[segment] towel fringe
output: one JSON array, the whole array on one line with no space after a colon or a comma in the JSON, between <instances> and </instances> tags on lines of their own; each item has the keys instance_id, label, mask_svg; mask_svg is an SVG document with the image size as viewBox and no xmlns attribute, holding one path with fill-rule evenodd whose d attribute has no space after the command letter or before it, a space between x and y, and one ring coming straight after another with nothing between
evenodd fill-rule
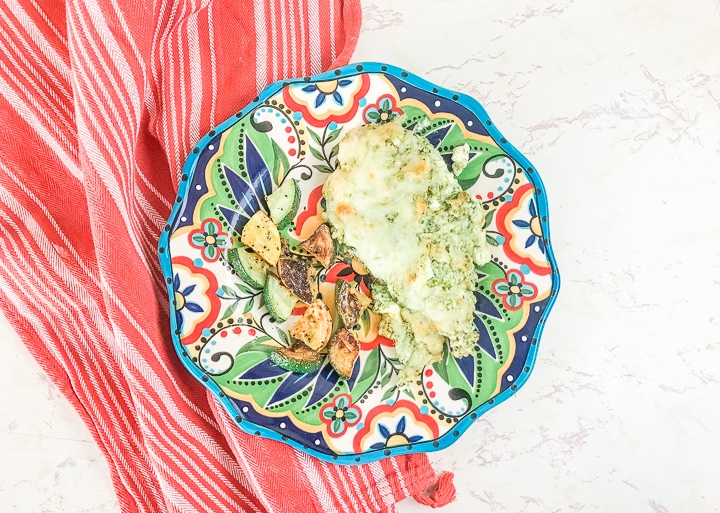
<instances>
[{"instance_id":1,"label":"towel fringe","mask_svg":"<svg viewBox=\"0 0 720 513\"><path fill-rule=\"evenodd\" d=\"M456 499L456 491L453 480L455 475L451 472L444 472L439 478L436 484L427 491L412 497L420 504L434 508L438 508L446 505L452 502Z\"/></svg>"}]
</instances>

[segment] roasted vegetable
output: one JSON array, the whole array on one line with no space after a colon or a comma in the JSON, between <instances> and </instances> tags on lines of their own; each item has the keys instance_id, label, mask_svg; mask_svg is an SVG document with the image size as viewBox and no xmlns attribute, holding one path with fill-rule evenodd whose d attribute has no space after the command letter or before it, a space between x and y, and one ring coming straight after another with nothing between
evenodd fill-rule
<instances>
[{"instance_id":1,"label":"roasted vegetable","mask_svg":"<svg viewBox=\"0 0 720 513\"><path fill-rule=\"evenodd\" d=\"M309 304L314 300L317 292L317 286L314 279L316 272L310 265L307 259L280 258L277 265L278 275L283 284L304 302Z\"/></svg>"},{"instance_id":2,"label":"roasted vegetable","mask_svg":"<svg viewBox=\"0 0 720 513\"><path fill-rule=\"evenodd\" d=\"M349 329L353 329L360 319L364 311L370 304L372 300L355 287L343 280L338 280L336 287L336 309L343 321L345 327Z\"/></svg>"},{"instance_id":3,"label":"roasted vegetable","mask_svg":"<svg viewBox=\"0 0 720 513\"><path fill-rule=\"evenodd\" d=\"M266 282L267 270L266 266L262 258L255 253L251 253L244 248L231 248L227 254L227 258L228 262L239 276L247 283L251 286L257 289L261 289Z\"/></svg>"},{"instance_id":4,"label":"roasted vegetable","mask_svg":"<svg viewBox=\"0 0 720 513\"><path fill-rule=\"evenodd\" d=\"M318 299L308 306L303 315L292 327L290 331L290 335L302 342L310 348L314 350L319 351L326 346L331 336L333 323L331 314L326 304L322 300Z\"/></svg>"},{"instance_id":5,"label":"roasted vegetable","mask_svg":"<svg viewBox=\"0 0 720 513\"><path fill-rule=\"evenodd\" d=\"M330 361L335 370L343 377L347 379L351 376L354 365L359 353L359 345L353 333L346 328L342 328L335 333L330 342L330 348L329 353Z\"/></svg>"},{"instance_id":6,"label":"roasted vegetable","mask_svg":"<svg viewBox=\"0 0 720 513\"><path fill-rule=\"evenodd\" d=\"M268 275L263 291L263 298L270 315L279 322L285 321L291 315L292 311L298 300L297 296L281 284L279 280L272 275Z\"/></svg>"},{"instance_id":7,"label":"roasted vegetable","mask_svg":"<svg viewBox=\"0 0 720 513\"><path fill-rule=\"evenodd\" d=\"M323 358L320 354L303 344L298 342L289 347L281 347L271 353L269 357L271 361L283 369L299 373L308 373L317 370L322 364Z\"/></svg>"},{"instance_id":8,"label":"roasted vegetable","mask_svg":"<svg viewBox=\"0 0 720 513\"><path fill-rule=\"evenodd\" d=\"M334 260L334 244L330 234L330 230L327 224L321 224L309 238L300 244L300 247L304 249L316 257L325 268L329 268L332 264Z\"/></svg>"},{"instance_id":9,"label":"roasted vegetable","mask_svg":"<svg viewBox=\"0 0 720 513\"><path fill-rule=\"evenodd\" d=\"M292 221L297 213L300 202L300 189L297 180L289 178L285 180L279 188L266 198L271 218L276 225L280 228Z\"/></svg>"},{"instance_id":10,"label":"roasted vegetable","mask_svg":"<svg viewBox=\"0 0 720 513\"><path fill-rule=\"evenodd\" d=\"M241 238L242 244L253 249L259 255L270 265L276 265L281 253L281 244L279 231L270 218L263 211L258 211L249 219L242 231Z\"/></svg>"}]
</instances>

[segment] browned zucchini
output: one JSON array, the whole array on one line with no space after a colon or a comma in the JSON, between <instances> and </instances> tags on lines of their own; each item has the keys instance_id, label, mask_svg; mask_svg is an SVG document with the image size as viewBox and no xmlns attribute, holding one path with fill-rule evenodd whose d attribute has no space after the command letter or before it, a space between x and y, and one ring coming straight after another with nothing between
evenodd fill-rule
<instances>
[{"instance_id":1,"label":"browned zucchini","mask_svg":"<svg viewBox=\"0 0 720 513\"><path fill-rule=\"evenodd\" d=\"M290 331L291 336L302 342L310 348L316 351L320 350L326 346L331 336L333 323L331 314L326 304L322 300L318 299L308 306L303 315L292 327Z\"/></svg>"},{"instance_id":2,"label":"browned zucchini","mask_svg":"<svg viewBox=\"0 0 720 513\"><path fill-rule=\"evenodd\" d=\"M351 376L354 365L359 353L359 345L354 334L346 328L342 328L335 333L330 342L330 348L329 353L330 361L335 370L343 377L347 379Z\"/></svg>"},{"instance_id":3,"label":"browned zucchini","mask_svg":"<svg viewBox=\"0 0 720 513\"><path fill-rule=\"evenodd\" d=\"M288 347L281 347L271 353L269 357L271 361L283 369L299 373L307 373L315 371L322 365L323 357L318 353L299 341Z\"/></svg>"},{"instance_id":4,"label":"browned zucchini","mask_svg":"<svg viewBox=\"0 0 720 513\"><path fill-rule=\"evenodd\" d=\"M336 309L342 319L345 326L349 329L353 329L360 319L364 311L370 304L373 301L365 295L359 290L343 280L338 280L336 287Z\"/></svg>"},{"instance_id":5,"label":"browned zucchini","mask_svg":"<svg viewBox=\"0 0 720 513\"><path fill-rule=\"evenodd\" d=\"M300 244L300 247L304 249L316 257L325 268L329 268L333 264L334 258L334 244L330 234L330 230L327 224L321 224L309 238Z\"/></svg>"},{"instance_id":6,"label":"browned zucchini","mask_svg":"<svg viewBox=\"0 0 720 513\"><path fill-rule=\"evenodd\" d=\"M304 302L309 304L313 301L317 292L317 286L314 279L316 273L309 264L308 260L304 259L280 258L277 267L278 275L283 284Z\"/></svg>"}]
</instances>

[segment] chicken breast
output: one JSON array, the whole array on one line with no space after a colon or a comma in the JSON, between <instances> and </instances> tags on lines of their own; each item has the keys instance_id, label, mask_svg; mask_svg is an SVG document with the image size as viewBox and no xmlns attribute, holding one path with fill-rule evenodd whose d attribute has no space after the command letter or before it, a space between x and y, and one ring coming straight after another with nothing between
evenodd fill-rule
<instances>
[{"instance_id":1,"label":"chicken breast","mask_svg":"<svg viewBox=\"0 0 720 513\"><path fill-rule=\"evenodd\" d=\"M445 340L449 341L454 355L460 357L470 354L479 336L473 325L476 279L475 266L489 262L490 254L482 227L483 215L480 202L463 191L438 152L427 140L405 129L397 122L381 125L373 124L352 129L340 142L337 170L329 176L323 190L326 203L326 218L333 228L333 236L346 244L376 279L372 292L376 312L381 313L380 333L395 340L398 357L403 365L399 378L401 386L417 377L423 366L441 359Z\"/></svg>"}]
</instances>

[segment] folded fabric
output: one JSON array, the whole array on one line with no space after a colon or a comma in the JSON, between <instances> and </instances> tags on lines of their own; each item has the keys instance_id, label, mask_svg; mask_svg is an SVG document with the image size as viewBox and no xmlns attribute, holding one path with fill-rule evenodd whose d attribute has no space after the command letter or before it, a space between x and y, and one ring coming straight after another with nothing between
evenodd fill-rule
<instances>
[{"instance_id":1,"label":"folded fabric","mask_svg":"<svg viewBox=\"0 0 720 513\"><path fill-rule=\"evenodd\" d=\"M167 297L157 258L157 241L172 206L186 154L202 135L247 104L263 86L277 79L311 74L348 62L361 26L358 0L185 1L131 2L124 0L7 0L0 5L0 306L36 359L78 411L106 457L122 511L370 512L391 509L404 497L419 494L436 480L425 455L409 455L358 467L327 464L280 443L244 434L205 389L185 372L173 350L169 330Z\"/></svg>"}]
</instances>

